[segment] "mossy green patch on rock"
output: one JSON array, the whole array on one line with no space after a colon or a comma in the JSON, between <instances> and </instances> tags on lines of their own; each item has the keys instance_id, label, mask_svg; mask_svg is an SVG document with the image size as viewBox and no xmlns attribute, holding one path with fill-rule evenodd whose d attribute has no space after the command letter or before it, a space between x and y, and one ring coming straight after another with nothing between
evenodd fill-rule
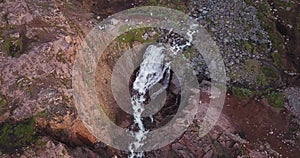
<instances>
[{"instance_id":1,"label":"mossy green patch on rock","mask_svg":"<svg viewBox=\"0 0 300 158\"><path fill-rule=\"evenodd\" d=\"M189 59L193 58L196 54L197 50L195 48L191 47L187 48L184 52L183 50L183 53L182 53L185 58Z\"/></svg>"},{"instance_id":2,"label":"mossy green patch on rock","mask_svg":"<svg viewBox=\"0 0 300 158\"><path fill-rule=\"evenodd\" d=\"M34 118L30 118L17 123L4 123L0 125L0 150L2 150L2 152L13 152L17 149L30 144L34 142L36 139L36 134L35 136L36 129L35 124L35 120Z\"/></svg>"},{"instance_id":3,"label":"mossy green patch on rock","mask_svg":"<svg viewBox=\"0 0 300 158\"><path fill-rule=\"evenodd\" d=\"M140 29L135 29L127 32L118 37L117 40L120 43L124 43L128 44L132 46L132 45L134 42L147 43L155 42L158 38L158 36L151 37L146 39L143 38L143 36L146 32L151 31L152 28L138 28Z\"/></svg>"},{"instance_id":4,"label":"mossy green patch on rock","mask_svg":"<svg viewBox=\"0 0 300 158\"><path fill-rule=\"evenodd\" d=\"M284 103L284 95L282 93L278 92L270 92L272 93L268 94L267 99L270 105L278 108L282 108Z\"/></svg>"},{"instance_id":5,"label":"mossy green patch on rock","mask_svg":"<svg viewBox=\"0 0 300 158\"><path fill-rule=\"evenodd\" d=\"M278 75L272 68L265 66L263 66L262 69L262 73L267 77L273 78L277 78L278 76Z\"/></svg>"},{"instance_id":6,"label":"mossy green patch on rock","mask_svg":"<svg viewBox=\"0 0 300 158\"><path fill-rule=\"evenodd\" d=\"M276 85L274 84L279 78L279 74L274 69L269 66L264 65L262 66L261 66L259 74L257 76L257 85L261 86Z\"/></svg>"},{"instance_id":7,"label":"mossy green patch on rock","mask_svg":"<svg viewBox=\"0 0 300 158\"><path fill-rule=\"evenodd\" d=\"M262 88L263 90L263 87L270 86L274 85L274 82L278 81L280 76L274 66L272 66L269 64L265 63L261 63L260 61L253 59L249 59L245 61L245 65L243 66L243 70L247 73L245 74L249 74L249 84L250 86L254 86L256 88Z\"/></svg>"},{"instance_id":8,"label":"mossy green patch on rock","mask_svg":"<svg viewBox=\"0 0 300 158\"><path fill-rule=\"evenodd\" d=\"M39 118L47 118L45 117L49 116L48 112L45 110L40 112L34 117Z\"/></svg>"},{"instance_id":9,"label":"mossy green patch on rock","mask_svg":"<svg viewBox=\"0 0 300 158\"><path fill-rule=\"evenodd\" d=\"M250 52L254 51L253 50L253 46L247 41L246 40L243 44L246 50Z\"/></svg>"},{"instance_id":10,"label":"mossy green patch on rock","mask_svg":"<svg viewBox=\"0 0 300 158\"><path fill-rule=\"evenodd\" d=\"M233 95L241 99L249 98L255 94L250 90L245 88L236 87L232 87L232 91Z\"/></svg>"},{"instance_id":11,"label":"mossy green patch on rock","mask_svg":"<svg viewBox=\"0 0 300 158\"><path fill-rule=\"evenodd\" d=\"M279 52L274 52L271 54L274 61L274 64L280 68L284 67L283 66L283 59L282 61L283 58Z\"/></svg>"}]
</instances>

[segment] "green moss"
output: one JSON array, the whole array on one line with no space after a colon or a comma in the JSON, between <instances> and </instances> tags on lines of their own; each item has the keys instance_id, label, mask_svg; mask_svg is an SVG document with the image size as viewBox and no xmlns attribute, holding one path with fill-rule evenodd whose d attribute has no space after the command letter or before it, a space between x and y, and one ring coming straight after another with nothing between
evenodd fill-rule
<instances>
[{"instance_id":1,"label":"green moss","mask_svg":"<svg viewBox=\"0 0 300 158\"><path fill-rule=\"evenodd\" d=\"M262 73L267 77L273 78L277 78L278 76L278 75L272 68L265 66L263 67L262 68Z\"/></svg>"},{"instance_id":2,"label":"green moss","mask_svg":"<svg viewBox=\"0 0 300 158\"><path fill-rule=\"evenodd\" d=\"M233 95L241 99L249 98L249 97L253 96L253 92L250 90L245 88L233 87L232 86L232 91Z\"/></svg>"},{"instance_id":3,"label":"green moss","mask_svg":"<svg viewBox=\"0 0 300 158\"><path fill-rule=\"evenodd\" d=\"M120 32L127 32L129 30L130 26L126 24L124 25L122 25L119 29Z\"/></svg>"},{"instance_id":4,"label":"green moss","mask_svg":"<svg viewBox=\"0 0 300 158\"><path fill-rule=\"evenodd\" d=\"M253 48L251 44L247 41L246 40L243 44L246 50L250 52L252 52Z\"/></svg>"},{"instance_id":5,"label":"green moss","mask_svg":"<svg viewBox=\"0 0 300 158\"><path fill-rule=\"evenodd\" d=\"M263 73L259 73L258 75L257 73L256 79L256 83L255 83L257 87L262 86L268 85L268 83L269 83L267 78Z\"/></svg>"},{"instance_id":6,"label":"green moss","mask_svg":"<svg viewBox=\"0 0 300 158\"><path fill-rule=\"evenodd\" d=\"M46 118L48 116L48 112L45 110L43 111L38 113L35 117L44 118Z\"/></svg>"},{"instance_id":7,"label":"green moss","mask_svg":"<svg viewBox=\"0 0 300 158\"><path fill-rule=\"evenodd\" d=\"M261 64L258 60L253 59L249 59L245 61L244 69L245 73L249 74L254 80L250 84L253 86L257 87L271 85L278 79L278 75L276 71L275 71L269 66Z\"/></svg>"},{"instance_id":8,"label":"green moss","mask_svg":"<svg viewBox=\"0 0 300 158\"><path fill-rule=\"evenodd\" d=\"M35 119L33 118L31 118L17 123L15 124L9 123L5 123L1 125L0 126L1 127L0 134L0 150L2 150L4 152L13 152L17 149L30 144L31 143L32 143L36 140L35 131L36 133L35 123Z\"/></svg>"},{"instance_id":9,"label":"green moss","mask_svg":"<svg viewBox=\"0 0 300 158\"><path fill-rule=\"evenodd\" d=\"M188 48L188 49L183 52L184 57L188 59L191 59L193 55L193 52L197 52L195 51L197 50L191 47Z\"/></svg>"},{"instance_id":10,"label":"green moss","mask_svg":"<svg viewBox=\"0 0 300 158\"><path fill-rule=\"evenodd\" d=\"M283 62L281 54L277 52L273 53L272 52L272 57L274 61L274 64L280 68L284 67L283 66Z\"/></svg>"},{"instance_id":11,"label":"green moss","mask_svg":"<svg viewBox=\"0 0 300 158\"><path fill-rule=\"evenodd\" d=\"M0 117L7 109L7 103L6 98L2 95L0 93Z\"/></svg>"},{"instance_id":12,"label":"green moss","mask_svg":"<svg viewBox=\"0 0 300 158\"><path fill-rule=\"evenodd\" d=\"M284 99L284 95L282 93L278 92L271 92L267 97L268 101L270 105L278 108L282 108L283 107Z\"/></svg>"},{"instance_id":13,"label":"green moss","mask_svg":"<svg viewBox=\"0 0 300 158\"><path fill-rule=\"evenodd\" d=\"M157 40L158 36L152 37L154 38L149 38L145 40L143 37L143 34L146 33L146 32L151 30L153 28L138 28L140 29L135 29L127 32L123 34L117 38L117 41L121 43L124 43L132 45L135 42L148 43L155 42Z\"/></svg>"},{"instance_id":14,"label":"green moss","mask_svg":"<svg viewBox=\"0 0 300 158\"><path fill-rule=\"evenodd\" d=\"M276 82L277 78L278 80L278 75L272 68L265 66L264 66L260 68L259 72L256 77L256 83L257 81L256 85L259 86L273 85L271 84L275 82Z\"/></svg>"}]
</instances>

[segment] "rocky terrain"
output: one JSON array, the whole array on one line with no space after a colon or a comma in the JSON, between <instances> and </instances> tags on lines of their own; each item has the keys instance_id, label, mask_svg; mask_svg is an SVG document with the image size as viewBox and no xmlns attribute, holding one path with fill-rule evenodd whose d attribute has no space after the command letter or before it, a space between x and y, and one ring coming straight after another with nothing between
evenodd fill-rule
<instances>
[{"instance_id":1,"label":"rocky terrain","mask_svg":"<svg viewBox=\"0 0 300 158\"><path fill-rule=\"evenodd\" d=\"M78 47L85 36L98 22L112 14L134 6L153 5L165 6L183 11L196 19L210 34L214 39L219 47L223 56L228 76L228 91L224 107L220 118L216 126L204 137L199 137L198 133L203 111L199 112L193 123L185 133L173 143L161 149L145 153L145 157L179 157L190 158L206 157L286 157L295 158L300 157L300 76L300 3L295 0L276 0L244 1L238 0L186 1L174 0L168 1L160 0L112 0L108 1L86 0L43 0L39 1L21 0L0 0L0 143L0 157L8 158L21 157L101 157L106 158L127 157L129 153L112 148L100 142L90 133L78 117L72 94L72 68ZM117 58L127 49L138 44L156 41L165 41L165 34L164 30L148 29L142 29L129 32L116 39L106 51L104 59L98 64L103 66L100 75L111 75L110 70ZM115 107L113 97L109 96L110 88L104 86L110 81L101 80L98 88L108 90L107 96L103 96L103 105L112 120L121 126L128 127L128 122L123 121L126 116L120 109L111 107ZM197 70L200 75L209 78L201 56L193 48L189 48L183 53ZM206 105L210 96L204 91L201 99ZM169 113L164 113L162 117L170 117ZM171 35L170 39L177 38Z\"/></svg>"}]
</instances>

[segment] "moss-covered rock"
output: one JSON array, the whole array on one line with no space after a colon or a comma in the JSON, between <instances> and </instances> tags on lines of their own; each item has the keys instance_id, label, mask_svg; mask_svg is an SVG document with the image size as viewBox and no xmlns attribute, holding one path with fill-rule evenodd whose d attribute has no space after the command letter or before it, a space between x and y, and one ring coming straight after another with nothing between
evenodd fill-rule
<instances>
[{"instance_id":1,"label":"moss-covered rock","mask_svg":"<svg viewBox=\"0 0 300 158\"><path fill-rule=\"evenodd\" d=\"M253 46L247 41L246 40L243 44L246 50L250 52L254 51L253 50Z\"/></svg>"},{"instance_id":2,"label":"moss-covered rock","mask_svg":"<svg viewBox=\"0 0 300 158\"><path fill-rule=\"evenodd\" d=\"M30 118L17 123L4 123L0 125L0 150L3 152L13 152L17 149L30 144L33 143L36 139L36 133L35 120L34 118Z\"/></svg>"},{"instance_id":3,"label":"moss-covered rock","mask_svg":"<svg viewBox=\"0 0 300 158\"><path fill-rule=\"evenodd\" d=\"M270 92L272 93L268 94L267 99L270 105L278 108L282 108L284 103L284 95L282 93L278 92Z\"/></svg>"},{"instance_id":4,"label":"moss-covered rock","mask_svg":"<svg viewBox=\"0 0 300 158\"><path fill-rule=\"evenodd\" d=\"M255 77L257 77L256 80L258 86L270 86L268 87L277 86L274 84L279 78L279 74L271 68L267 66L262 66L259 71L258 75Z\"/></svg>"},{"instance_id":5,"label":"moss-covered rock","mask_svg":"<svg viewBox=\"0 0 300 158\"><path fill-rule=\"evenodd\" d=\"M241 99L244 99L252 97L254 94L255 93L250 90L245 88L236 87L232 87L232 91L233 95Z\"/></svg>"},{"instance_id":6,"label":"moss-covered rock","mask_svg":"<svg viewBox=\"0 0 300 158\"><path fill-rule=\"evenodd\" d=\"M159 35L148 38L144 38L143 36L146 32L151 31L152 28L138 28L140 29L135 29L127 32L118 37L117 40L118 42L128 44L132 46L133 43L136 42L145 43L149 43L157 41L158 37L158 36Z\"/></svg>"},{"instance_id":7,"label":"moss-covered rock","mask_svg":"<svg viewBox=\"0 0 300 158\"><path fill-rule=\"evenodd\" d=\"M249 59L247 61L246 59L243 69L246 75L247 73L247 78L250 87L258 89L264 89L271 86L272 87L277 85L273 83L277 82L280 78L279 73L275 67L268 63L263 63L258 60L253 59Z\"/></svg>"}]
</instances>

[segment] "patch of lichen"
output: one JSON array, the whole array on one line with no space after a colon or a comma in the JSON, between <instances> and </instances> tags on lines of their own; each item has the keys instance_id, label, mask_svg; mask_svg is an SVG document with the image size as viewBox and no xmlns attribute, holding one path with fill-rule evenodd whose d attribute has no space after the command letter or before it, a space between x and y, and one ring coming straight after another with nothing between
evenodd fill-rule
<instances>
[{"instance_id":1,"label":"patch of lichen","mask_svg":"<svg viewBox=\"0 0 300 158\"><path fill-rule=\"evenodd\" d=\"M35 142L36 138L36 133L35 120L33 117L16 123L9 123L7 122L0 125L0 149L2 152L6 152L8 153L13 152L17 149Z\"/></svg>"},{"instance_id":2,"label":"patch of lichen","mask_svg":"<svg viewBox=\"0 0 300 158\"><path fill-rule=\"evenodd\" d=\"M248 89L239 87L232 87L232 94L237 97L241 99L246 99L252 97L255 93L252 91Z\"/></svg>"},{"instance_id":3,"label":"patch of lichen","mask_svg":"<svg viewBox=\"0 0 300 158\"><path fill-rule=\"evenodd\" d=\"M117 40L120 44L121 43L129 44L131 47L134 42L147 43L152 43L158 40L158 35L145 39L144 40L143 35L147 32L152 30L152 28L140 28L138 29L131 30L123 34L118 37L117 36Z\"/></svg>"},{"instance_id":4,"label":"patch of lichen","mask_svg":"<svg viewBox=\"0 0 300 158\"><path fill-rule=\"evenodd\" d=\"M284 95L280 92L276 92L272 91L274 92L269 93L267 96L268 103L272 106L278 108L282 108L284 103Z\"/></svg>"},{"instance_id":5,"label":"patch of lichen","mask_svg":"<svg viewBox=\"0 0 300 158\"><path fill-rule=\"evenodd\" d=\"M160 6L174 9L179 10L183 12L188 12L188 7L186 1L182 0L146 0L143 5L150 6Z\"/></svg>"}]
</instances>

